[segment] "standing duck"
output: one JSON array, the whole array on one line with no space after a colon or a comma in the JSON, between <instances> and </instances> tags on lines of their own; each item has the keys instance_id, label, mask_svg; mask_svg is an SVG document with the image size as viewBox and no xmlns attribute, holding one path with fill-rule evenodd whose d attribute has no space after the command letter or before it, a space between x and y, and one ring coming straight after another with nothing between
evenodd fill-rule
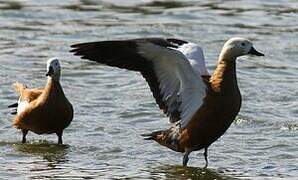
<instances>
[{"instance_id":1,"label":"standing duck","mask_svg":"<svg viewBox=\"0 0 298 180\"><path fill-rule=\"evenodd\" d=\"M183 160L183 165L186 166L188 162L188 156L193 151L204 149L205 167L208 166L207 152L209 146L224 134L236 117L241 107L241 95L237 84L236 71L236 61L237 57L250 54L258 56L263 56L265 55L255 50L251 41L244 38L230 38L224 45L219 57L217 67L211 77L206 67L202 49L198 45L181 40L175 39L147 38L145 39L139 39L93 42L72 45L72 52L83 59L94 61L111 66L140 72L147 82L160 109L169 117L169 121L172 123L170 128L166 130L160 130L144 135L146 140L155 140L160 144L169 148L175 151L184 153Z\"/></svg>"},{"instance_id":2,"label":"standing duck","mask_svg":"<svg viewBox=\"0 0 298 180\"><path fill-rule=\"evenodd\" d=\"M47 134L56 133L58 137L58 144L62 144L62 138L63 130L68 127L71 122L73 118L73 108L71 104L66 97L60 84L60 75L61 69L59 61L57 58L52 58L47 61L47 71L46 75L48 78L46 86L42 89L29 89L24 85L20 83L15 83L14 86L15 89L20 95L18 102L8 107L17 107L16 115L14 119L13 126L21 130L23 134L22 143L26 143L26 136L29 130L37 134Z\"/></svg>"}]
</instances>

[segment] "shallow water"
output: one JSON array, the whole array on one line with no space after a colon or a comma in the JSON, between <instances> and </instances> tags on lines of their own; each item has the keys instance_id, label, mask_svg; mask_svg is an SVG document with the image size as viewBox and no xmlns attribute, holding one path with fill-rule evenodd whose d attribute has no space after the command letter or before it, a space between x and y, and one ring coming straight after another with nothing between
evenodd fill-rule
<instances>
[{"instance_id":1,"label":"shallow water","mask_svg":"<svg viewBox=\"0 0 298 180\"><path fill-rule=\"evenodd\" d=\"M157 1L147 0L122 1L118 0L106 1L78 0L50 1L9 1L1 0L0 5L0 124L0 179L22 178L33 179L92 179L96 178L175 179L239 179L294 178L298 176L298 99L298 3L294 0L259 1L255 0L229 1L214 0L210 1ZM225 40L234 36L244 36L253 40L257 49L265 53L265 58L245 57L238 59L238 81L244 99L241 112L226 134L212 145L209 150L209 169L203 170L204 160L201 151L192 153L190 157L189 168L181 167L182 155L160 146L156 143L143 140L140 134L168 127L167 120L158 109L146 84L138 74L131 72L103 66L79 59L68 52L72 43L101 40L147 37L151 36L180 38L198 43L203 47L209 68L213 72L218 54ZM24 82L30 87L42 87L45 82L45 65L47 58L54 56L62 58L63 71L61 80L65 91L75 109L75 117L70 127L65 130L63 147L56 145L56 135L40 136L28 133L28 144L20 144L21 133L11 127L13 118L6 106L16 101L17 96L10 85L16 81Z\"/></svg>"}]
</instances>

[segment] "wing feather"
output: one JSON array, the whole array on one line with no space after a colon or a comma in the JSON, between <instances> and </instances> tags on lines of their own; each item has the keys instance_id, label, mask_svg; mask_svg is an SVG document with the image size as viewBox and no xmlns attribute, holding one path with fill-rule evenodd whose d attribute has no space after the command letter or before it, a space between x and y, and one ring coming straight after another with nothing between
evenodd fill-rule
<instances>
[{"instance_id":1,"label":"wing feather","mask_svg":"<svg viewBox=\"0 0 298 180\"><path fill-rule=\"evenodd\" d=\"M118 41L107 41L86 43L74 45L71 51L82 58L94 61L111 66L137 71L139 70L148 83L155 99L161 110L163 110L166 115L170 117L170 122L180 122L182 128L186 126L192 117L202 104L206 93L206 86L201 77L193 69L187 58L180 51L176 50L178 46L171 42L164 39L154 38L148 39L138 39Z\"/></svg>"}]
</instances>

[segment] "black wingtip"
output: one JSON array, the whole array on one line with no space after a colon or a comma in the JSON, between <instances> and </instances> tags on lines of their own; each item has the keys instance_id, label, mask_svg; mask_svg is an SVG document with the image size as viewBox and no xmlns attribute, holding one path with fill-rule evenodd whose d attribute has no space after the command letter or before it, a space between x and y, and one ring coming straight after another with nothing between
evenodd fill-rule
<instances>
[{"instance_id":1,"label":"black wingtip","mask_svg":"<svg viewBox=\"0 0 298 180\"><path fill-rule=\"evenodd\" d=\"M89 43L76 43L78 44L74 44L70 45L71 50L68 52L75 53L77 53L80 49L82 47L87 44ZM75 55L77 54L73 54Z\"/></svg>"},{"instance_id":2,"label":"black wingtip","mask_svg":"<svg viewBox=\"0 0 298 180\"><path fill-rule=\"evenodd\" d=\"M84 43L79 43L73 44L69 47L74 48L76 48L80 46L82 46L88 44L97 43L95 42L82 42Z\"/></svg>"},{"instance_id":3,"label":"black wingtip","mask_svg":"<svg viewBox=\"0 0 298 180\"><path fill-rule=\"evenodd\" d=\"M78 55L77 54L80 49L80 46L78 44L75 44L70 46L72 48L68 51L71 53L74 53L74 55Z\"/></svg>"},{"instance_id":4,"label":"black wingtip","mask_svg":"<svg viewBox=\"0 0 298 180\"><path fill-rule=\"evenodd\" d=\"M76 49L72 49L68 51L71 53L75 53L76 51ZM71 48L73 48L72 46Z\"/></svg>"},{"instance_id":5,"label":"black wingtip","mask_svg":"<svg viewBox=\"0 0 298 180\"><path fill-rule=\"evenodd\" d=\"M87 47L91 45L92 46L93 45L102 44L106 42L109 42L107 41L95 41L93 42L85 42L73 44L69 47L74 48L79 48L87 46Z\"/></svg>"},{"instance_id":6,"label":"black wingtip","mask_svg":"<svg viewBox=\"0 0 298 180\"><path fill-rule=\"evenodd\" d=\"M77 44L73 44L69 47L74 48L75 48L79 45Z\"/></svg>"}]
</instances>

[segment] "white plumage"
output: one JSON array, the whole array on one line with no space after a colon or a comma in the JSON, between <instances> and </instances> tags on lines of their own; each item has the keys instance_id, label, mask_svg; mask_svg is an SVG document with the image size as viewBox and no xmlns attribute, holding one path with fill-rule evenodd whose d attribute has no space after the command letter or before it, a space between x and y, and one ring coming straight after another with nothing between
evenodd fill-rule
<instances>
[{"instance_id":1,"label":"white plumage","mask_svg":"<svg viewBox=\"0 0 298 180\"><path fill-rule=\"evenodd\" d=\"M206 63L200 61L204 59L199 59L199 61L192 59L192 61L198 62L195 66L191 66L190 62L187 58L186 55L182 54L183 52L188 54L188 56L194 58L195 56L202 55L198 53L199 48L193 49L189 48L194 51L188 51L184 48L182 53L176 50L158 46L151 43L139 43L138 46L138 53L142 56L148 60L153 62L154 70L160 84L160 88L163 99L167 106L168 110L170 113L176 110L180 111L180 116L181 120L179 121L181 128L186 127L188 123L203 103L203 99L206 95L206 86L203 81L200 74L201 70L197 71L196 67Z\"/></svg>"},{"instance_id":2,"label":"white plumage","mask_svg":"<svg viewBox=\"0 0 298 180\"><path fill-rule=\"evenodd\" d=\"M21 97L18 101L17 113L18 115L22 113L27 107L29 104L26 100L21 101Z\"/></svg>"},{"instance_id":3,"label":"white plumage","mask_svg":"<svg viewBox=\"0 0 298 180\"><path fill-rule=\"evenodd\" d=\"M187 43L186 43L178 47L178 50L184 54L190 63L196 73L200 75L200 76L205 75L210 75L210 74L207 69L206 66L205 60L202 48L198 45L194 43L189 43L191 42Z\"/></svg>"}]
</instances>

